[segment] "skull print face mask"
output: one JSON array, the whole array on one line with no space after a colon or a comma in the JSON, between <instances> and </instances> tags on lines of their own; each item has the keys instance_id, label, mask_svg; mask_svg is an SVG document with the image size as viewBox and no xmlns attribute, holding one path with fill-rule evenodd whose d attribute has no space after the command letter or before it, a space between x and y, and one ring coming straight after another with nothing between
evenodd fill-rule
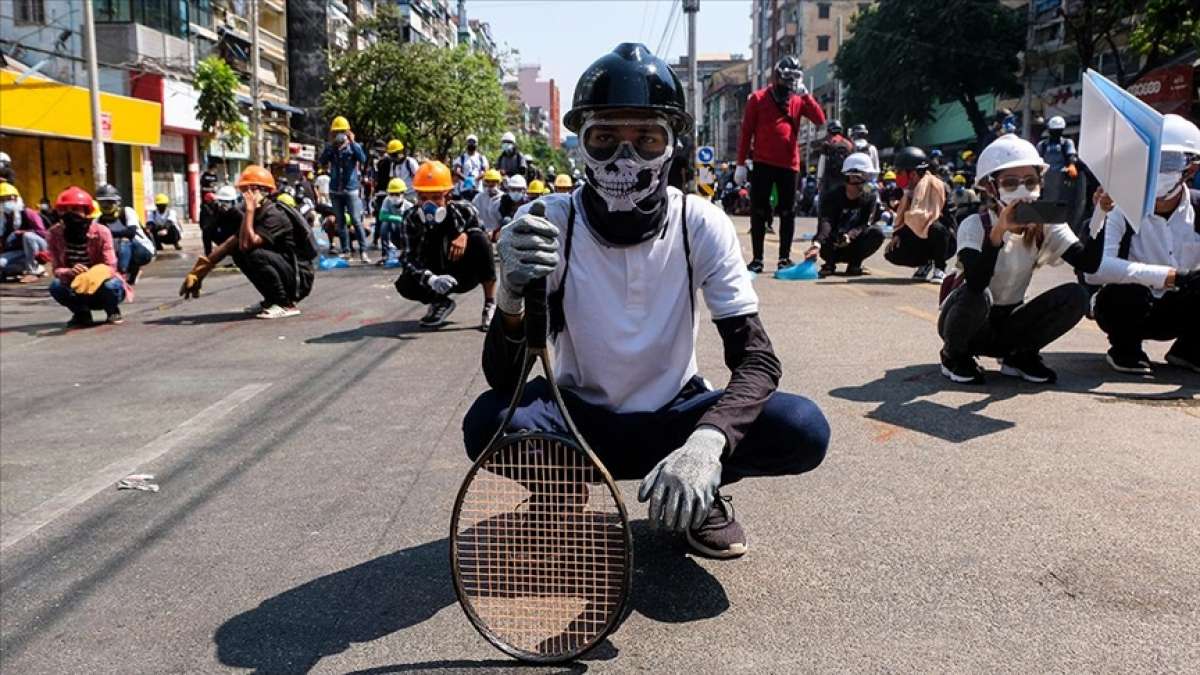
<instances>
[{"instance_id":1,"label":"skull print face mask","mask_svg":"<svg viewBox=\"0 0 1200 675\"><path fill-rule=\"evenodd\" d=\"M587 187L583 194L584 204L589 216L589 226L607 242L617 245L630 245L654 237L665 222L666 189L666 169L674 153L674 134L669 124L662 118L590 119L580 129Z\"/></svg>"}]
</instances>

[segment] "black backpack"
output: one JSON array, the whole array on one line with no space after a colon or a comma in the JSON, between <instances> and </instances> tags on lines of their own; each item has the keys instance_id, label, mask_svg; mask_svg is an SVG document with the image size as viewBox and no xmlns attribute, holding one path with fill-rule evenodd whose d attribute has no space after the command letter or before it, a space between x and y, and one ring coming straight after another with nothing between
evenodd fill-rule
<instances>
[{"instance_id":1,"label":"black backpack","mask_svg":"<svg viewBox=\"0 0 1200 675\"><path fill-rule=\"evenodd\" d=\"M280 202L274 202L275 206L282 209L292 223L294 248L295 256L300 260L312 261L318 257L319 251L317 244L311 229L301 214L293 208Z\"/></svg>"}]
</instances>

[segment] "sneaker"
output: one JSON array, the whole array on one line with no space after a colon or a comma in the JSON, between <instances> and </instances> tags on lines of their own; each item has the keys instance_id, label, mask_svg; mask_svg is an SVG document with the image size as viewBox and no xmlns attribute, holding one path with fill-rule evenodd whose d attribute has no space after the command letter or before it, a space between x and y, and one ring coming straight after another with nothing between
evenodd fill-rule
<instances>
[{"instance_id":1,"label":"sneaker","mask_svg":"<svg viewBox=\"0 0 1200 675\"><path fill-rule=\"evenodd\" d=\"M946 277L946 272L941 269L934 269L928 279L929 282L937 284L941 284Z\"/></svg>"},{"instance_id":2,"label":"sneaker","mask_svg":"<svg viewBox=\"0 0 1200 675\"><path fill-rule=\"evenodd\" d=\"M264 311L268 307L265 303L260 302L245 306L243 309L243 313L247 314L256 315Z\"/></svg>"},{"instance_id":3,"label":"sneaker","mask_svg":"<svg viewBox=\"0 0 1200 675\"><path fill-rule=\"evenodd\" d=\"M364 264L370 264L371 260L365 250L360 252L359 257L360 262Z\"/></svg>"},{"instance_id":4,"label":"sneaker","mask_svg":"<svg viewBox=\"0 0 1200 675\"><path fill-rule=\"evenodd\" d=\"M924 280L929 274L932 268L932 265L927 263L917 268L912 277L913 279L920 280Z\"/></svg>"},{"instance_id":5,"label":"sneaker","mask_svg":"<svg viewBox=\"0 0 1200 675\"><path fill-rule=\"evenodd\" d=\"M772 234L776 234L772 224L767 224L765 228L766 233Z\"/></svg>"},{"instance_id":6,"label":"sneaker","mask_svg":"<svg viewBox=\"0 0 1200 675\"><path fill-rule=\"evenodd\" d=\"M715 558L734 558L744 555L748 549L746 536L741 526L736 522L730 497L723 497L718 493L705 522L698 528L686 532L686 540L692 548L703 555Z\"/></svg>"},{"instance_id":7,"label":"sneaker","mask_svg":"<svg viewBox=\"0 0 1200 675\"><path fill-rule=\"evenodd\" d=\"M486 301L482 313L480 330L483 332L487 332L493 319L496 309L496 305L494 301Z\"/></svg>"},{"instance_id":8,"label":"sneaker","mask_svg":"<svg viewBox=\"0 0 1200 675\"><path fill-rule=\"evenodd\" d=\"M1196 372L1200 372L1200 354L1194 350L1190 353L1184 348L1180 347L1180 340L1176 340L1173 346L1167 353L1165 359L1168 364L1179 368L1188 369Z\"/></svg>"},{"instance_id":9,"label":"sneaker","mask_svg":"<svg viewBox=\"0 0 1200 675\"><path fill-rule=\"evenodd\" d=\"M47 275L47 272L45 268L42 264L38 263L30 270L29 274L39 277L43 277Z\"/></svg>"},{"instance_id":10,"label":"sneaker","mask_svg":"<svg viewBox=\"0 0 1200 675\"><path fill-rule=\"evenodd\" d=\"M794 264L790 258L780 258L777 264L777 270L783 270L792 267Z\"/></svg>"},{"instance_id":11,"label":"sneaker","mask_svg":"<svg viewBox=\"0 0 1200 675\"><path fill-rule=\"evenodd\" d=\"M1140 347L1125 349L1113 347L1107 351L1106 360L1113 369L1119 372L1137 374L1152 374L1150 359Z\"/></svg>"},{"instance_id":12,"label":"sneaker","mask_svg":"<svg viewBox=\"0 0 1200 675\"><path fill-rule=\"evenodd\" d=\"M426 314L420 321L420 326L428 328L435 328L446 324L448 317L456 308L456 301L446 298L430 305Z\"/></svg>"},{"instance_id":13,"label":"sneaker","mask_svg":"<svg viewBox=\"0 0 1200 675\"><path fill-rule=\"evenodd\" d=\"M941 372L948 379L959 384L984 384L984 372L973 357L969 355L955 358L950 356L944 350L940 353L941 367Z\"/></svg>"},{"instance_id":14,"label":"sneaker","mask_svg":"<svg viewBox=\"0 0 1200 675\"><path fill-rule=\"evenodd\" d=\"M67 328L81 328L93 326L94 322L90 312L81 312L73 315L67 323Z\"/></svg>"},{"instance_id":15,"label":"sneaker","mask_svg":"<svg viewBox=\"0 0 1200 675\"><path fill-rule=\"evenodd\" d=\"M106 323L114 325L121 325L124 321L122 314L119 312L115 312L113 313L107 314Z\"/></svg>"},{"instance_id":16,"label":"sneaker","mask_svg":"<svg viewBox=\"0 0 1200 675\"><path fill-rule=\"evenodd\" d=\"M1012 377L1018 377L1026 381L1036 383L1054 383L1057 379L1056 373L1045 365L1038 353L1025 353L1011 355L1001 359L1001 374Z\"/></svg>"},{"instance_id":17,"label":"sneaker","mask_svg":"<svg viewBox=\"0 0 1200 675\"><path fill-rule=\"evenodd\" d=\"M764 266L761 260L753 260L747 265L747 269L752 273L759 274L763 272Z\"/></svg>"},{"instance_id":18,"label":"sneaker","mask_svg":"<svg viewBox=\"0 0 1200 675\"><path fill-rule=\"evenodd\" d=\"M262 309L255 318L269 320L286 318L302 314L299 309L293 306L289 307L285 307L277 305L270 305Z\"/></svg>"},{"instance_id":19,"label":"sneaker","mask_svg":"<svg viewBox=\"0 0 1200 675\"><path fill-rule=\"evenodd\" d=\"M852 264L847 267L846 276L853 277L863 276L867 274L867 272L860 263L856 265Z\"/></svg>"}]
</instances>

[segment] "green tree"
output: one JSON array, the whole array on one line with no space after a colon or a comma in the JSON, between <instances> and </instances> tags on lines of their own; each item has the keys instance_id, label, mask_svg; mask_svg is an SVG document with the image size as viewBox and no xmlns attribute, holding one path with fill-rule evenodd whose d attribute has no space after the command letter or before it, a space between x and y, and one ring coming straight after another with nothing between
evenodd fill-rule
<instances>
[{"instance_id":1,"label":"green tree","mask_svg":"<svg viewBox=\"0 0 1200 675\"><path fill-rule=\"evenodd\" d=\"M944 0L881 0L875 7L860 13L851 27L853 36L844 42L834 63L838 74L849 89L848 103L853 110L876 118L864 120L883 133L906 138L909 128L928 119L932 108L938 101L961 103L981 143L989 131L986 118L975 98L987 94L1015 95L1020 89L1016 74L1020 66L1017 55L1024 47L1024 15L993 0L958 0L950 13ZM876 108L887 109L871 113Z\"/></svg>"},{"instance_id":2,"label":"green tree","mask_svg":"<svg viewBox=\"0 0 1200 675\"><path fill-rule=\"evenodd\" d=\"M201 123L203 133L209 140L218 139L226 150L233 150L251 133L239 110L236 95L239 79L235 71L219 56L213 55L204 59L197 64L195 79L195 87L200 92L194 112Z\"/></svg>"},{"instance_id":3,"label":"green tree","mask_svg":"<svg viewBox=\"0 0 1200 675\"><path fill-rule=\"evenodd\" d=\"M1138 52L1146 57L1146 61L1140 71L1130 78L1130 82L1135 81L1147 72L1161 65L1169 59L1190 49L1200 51L1200 4L1193 0L1149 0L1136 21L1131 38L1131 44Z\"/></svg>"},{"instance_id":4,"label":"green tree","mask_svg":"<svg viewBox=\"0 0 1200 675\"><path fill-rule=\"evenodd\" d=\"M1073 3L1071 11L1057 10L1063 20L1066 38L1073 43L1079 62L1083 68L1096 67L1100 54L1107 53L1116 65L1116 78L1119 85L1128 86L1150 71L1188 49L1200 49L1200 5L1193 0L1091 0L1083 3ZM1120 58L1119 36L1127 31L1132 50L1144 58L1140 68L1126 71L1126 62Z\"/></svg>"}]
</instances>

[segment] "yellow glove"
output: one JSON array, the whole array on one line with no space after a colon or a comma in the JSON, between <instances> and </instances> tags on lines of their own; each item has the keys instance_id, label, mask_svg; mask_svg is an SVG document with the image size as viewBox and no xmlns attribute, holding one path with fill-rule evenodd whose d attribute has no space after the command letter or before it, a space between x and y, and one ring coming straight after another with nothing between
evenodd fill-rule
<instances>
[{"instance_id":1,"label":"yellow glove","mask_svg":"<svg viewBox=\"0 0 1200 675\"><path fill-rule=\"evenodd\" d=\"M206 257L200 256L197 260L192 269L185 277L180 289L180 296L186 298L198 298L200 293L202 282L209 272L214 268L214 264Z\"/></svg>"},{"instance_id":2,"label":"yellow glove","mask_svg":"<svg viewBox=\"0 0 1200 675\"><path fill-rule=\"evenodd\" d=\"M1078 178L1078 170L1075 165L1071 164L1066 168L1066 172L1069 178L1074 179Z\"/></svg>"},{"instance_id":3,"label":"yellow glove","mask_svg":"<svg viewBox=\"0 0 1200 675\"><path fill-rule=\"evenodd\" d=\"M104 264L98 264L92 266L85 272L76 276L71 283L71 289L76 293L82 295L92 295L109 279L113 276L111 268Z\"/></svg>"}]
</instances>

